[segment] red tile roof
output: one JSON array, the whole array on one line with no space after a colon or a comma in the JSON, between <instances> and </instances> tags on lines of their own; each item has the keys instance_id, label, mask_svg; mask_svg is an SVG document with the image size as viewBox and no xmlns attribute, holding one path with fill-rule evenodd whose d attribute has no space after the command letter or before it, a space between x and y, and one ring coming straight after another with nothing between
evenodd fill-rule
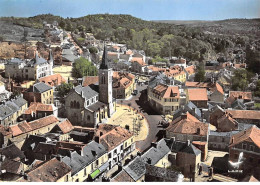
<instances>
[{"instance_id":1,"label":"red tile roof","mask_svg":"<svg viewBox=\"0 0 260 185\"><path fill-rule=\"evenodd\" d=\"M260 120L260 111L250 110L226 110L226 112L230 113L232 116L232 118L237 119L243 119L256 120Z\"/></svg>"},{"instance_id":2,"label":"red tile roof","mask_svg":"<svg viewBox=\"0 0 260 185\"><path fill-rule=\"evenodd\" d=\"M113 88L122 88L126 89L127 88L134 83L134 80L135 76L130 73L123 73L115 71L113 73Z\"/></svg>"},{"instance_id":3,"label":"red tile roof","mask_svg":"<svg viewBox=\"0 0 260 185\"><path fill-rule=\"evenodd\" d=\"M234 146L235 145L245 141L249 142L253 142L254 144L260 148L260 129L254 125L255 126L253 126L248 129L244 131L238 132L240 133L234 134L231 138L230 143L230 147Z\"/></svg>"},{"instance_id":4,"label":"red tile roof","mask_svg":"<svg viewBox=\"0 0 260 185\"><path fill-rule=\"evenodd\" d=\"M108 151L112 151L111 150L119 145L126 140L132 137L134 135L129 131L119 126L108 126L107 124L104 124L100 125L96 132L95 136L100 136L100 143L107 147ZM101 137L100 135L101 131L103 135Z\"/></svg>"},{"instance_id":5,"label":"red tile roof","mask_svg":"<svg viewBox=\"0 0 260 185\"><path fill-rule=\"evenodd\" d=\"M187 116L186 118L182 118L178 121L176 122L175 120L171 123L170 124L166 129L167 132L179 133L184 134L188 134L197 135L206 136L208 132L208 125L199 121L194 120L196 119L196 118L190 115L188 115L190 113L187 113ZM188 118L189 117L191 118Z\"/></svg>"},{"instance_id":6,"label":"red tile roof","mask_svg":"<svg viewBox=\"0 0 260 185\"><path fill-rule=\"evenodd\" d=\"M61 122L57 125L63 133L64 134L65 134L73 130L74 128L70 121L67 119Z\"/></svg>"},{"instance_id":7,"label":"red tile roof","mask_svg":"<svg viewBox=\"0 0 260 185\"><path fill-rule=\"evenodd\" d=\"M178 86L169 86L162 84L157 85L155 88L154 86L153 92L158 95L162 97L163 98L178 98L180 97L179 93L179 89Z\"/></svg>"},{"instance_id":8,"label":"red tile roof","mask_svg":"<svg viewBox=\"0 0 260 185\"><path fill-rule=\"evenodd\" d=\"M53 115L52 115L42 118L29 122L24 121L15 125L10 126L9 129L12 133L13 136L17 136L34 130L39 129L46 126L53 124L57 122L59 122L58 118Z\"/></svg>"},{"instance_id":9,"label":"red tile roof","mask_svg":"<svg viewBox=\"0 0 260 185\"><path fill-rule=\"evenodd\" d=\"M61 84L66 82L66 80L59 74L52 74L54 75L50 75L45 77L40 78L39 81L42 82L46 83L48 85L53 86L51 87L56 86L61 85Z\"/></svg>"},{"instance_id":10,"label":"red tile roof","mask_svg":"<svg viewBox=\"0 0 260 185\"><path fill-rule=\"evenodd\" d=\"M204 88L195 88L193 89L188 89L187 91L188 93L187 92L190 101L208 101L207 90Z\"/></svg>"},{"instance_id":11,"label":"red tile roof","mask_svg":"<svg viewBox=\"0 0 260 185\"><path fill-rule=\"evenodd\" d=\"M86 76L84 77L83 78L83 87L88 86L92 84L95 84L99 82L99 77L97 76Z\"/></svg>"},{"instance_id":12,"label":"red tile roof","mask_svg":"<svg viewBox=\"0 0 260 185\"><path fill-rule=\"evenodd\" d=\"M147 65L143 60L143 58L136 57L132 57L131 63L132 62L136 62L143 66Z\"/></svg>"},{"instance_id":13,"label":"red tile roof","mask_svg":"<svg viewBox=\"0 0 260 185\"><path fill-rule=\"evenodd\" d=\"M248 92L238 91L230 91L229 94L229 96L232 96L237 99L252 100L252 92Z\"/></svg>"},{"instance_id":14,"label":"red tile roof","mask_svg":"<svg viewBox=\"0 0 260 185\"><path fill-rule=\"evenodd\" d=\"M66 163L60 161L55 158L45 162L36 168L31 171L30 171L27 173L28 177L28 181L35 182L55 182L66 175L70 172L71 172L71 168L65 164Z\"/></svg>"},{"instance_id":15,"label":"red tile roof","mask_svg":"<svg viewBox=\"0 0 260 185\"><path fill-rule=\"evenodd\" d=\"M37 102L32 102L28 108L29 109L25 110L24 114L33 114L31 113L39 111L46 112L52 112L53 110L53 106L50 104L45 104Z\"/></svg>"},{"instance_id":16,"label":"red tile roof","mask_svg":"<svg viewBox=\"0 0 260 185\"><path fill-rule=\"evenodd\" d=\"M195 74L195 66L192 65L185 68L185 69L189 74L190 75Z\"/></svg>"}]
</instances>

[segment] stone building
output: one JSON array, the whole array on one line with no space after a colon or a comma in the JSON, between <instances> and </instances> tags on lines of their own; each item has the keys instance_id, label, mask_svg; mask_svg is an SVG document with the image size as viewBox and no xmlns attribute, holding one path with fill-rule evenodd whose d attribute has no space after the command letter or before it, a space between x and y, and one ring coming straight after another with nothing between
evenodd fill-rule
<instances>
[{"instance_id":1,"label":"stone building","mask_svg":"<svg viewBox=\"0 0 260 185\"><path fill-rule=\"evenodd\" d=\"M175 86L175 81L173 78L169 78L162 74L158 76L150 81L147 89L148 99L149 102L152 108L158 112L165 115L168 114L172 114L177 110L179 109L180 103L180 95L179 88L176 84Z\"/></svg>"},{"instance_id":2,"label":"stone building","mask_svg":"<svg viewBox=\"0 0 260 185\"><path fill-rule=\"evenodd\" d=\"M248 174L246 173L252 174L259 179L260 175L260 170L259 166L260 162L260 130L257 126L252 126L252 127L246 130L240 132L231 136L229 148L229 158L232 162L236 162L238 161L241 154L242 152L243 154L241 161L242 160L243 161L239 168L239 169L243 170L243 174Z\"/></svg>"},{"instance_id":3,"label":"stone building","mask_svg":"<svg viewBox=\"0 0 260 185\"><path fill-rule=\"evenodd\" d=\"M92 127L96 127L98 123L101 123L103 119L107 119L114 113L115 109L115 101L112 94L112 76L113 72L111 68L108 66L107 55L106 47L105 46L102 61L99 71L99 85L97 86L93 84L85 87L83 87L80 85L74 88L65 98L65 103L66 115L67 117L73 125L78 125Z\"/></svg>"},{"instance_id":4,"label":"stone building","mask_svg":"<svg viewBox=\"0 0 260 185\"><path fill-rule=\"evenodd\" d=\"M18 120L18 119L23 113L27 108L27 101L21 97L18 97L18 98L10 100L6 102L5 102L1 105L0 106L0 124L5 127L16 124Z\"/></svg>"},{"instance_id":5,"label":"stone building","mask_svg":"<svg viewBox=\"0 0 260 185\"><path fill-rule=\"evenodd\" d=\"M42 82L40 82L31 86L30 88L23 92L24 100L25 98L28 102L29 105L32 102L40 102L44 104L53 104L54 100L53 91L53 87L50 86Z\"/></svg>"},{"instance_id":6,"label":"stone building","mask_svg":"<svg viewBox=\"0 0 260 185\"><path fill-rule=\"evenodd\" d=\"M5 64L5 77L8 78L8 77L22 81L25 80L35 80L53 74L52 67L53 69L53 60L51 50L49 54L50 55L48 61L41 57L39 57L38 53L36 53L35 58L31 60L23 60L16 58L12 59Z\"/></svg>"}]
</instances>

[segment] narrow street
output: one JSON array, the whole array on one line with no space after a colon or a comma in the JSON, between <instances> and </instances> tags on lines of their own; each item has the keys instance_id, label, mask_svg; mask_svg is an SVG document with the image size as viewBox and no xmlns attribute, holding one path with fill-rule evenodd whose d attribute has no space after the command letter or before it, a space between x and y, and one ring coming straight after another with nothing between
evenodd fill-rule
<instances>
[{"instance_id":1,"label":"narrow street","mask_svg":"<svg viewBox=\"0 0 260 185\"><path fill-rule=\"evenodd\" d=\"M147 95L146 91L147 85L143 85L141 86L137 85L136 88L138 90L138 94L135 96L128 100L123 100L122 104L127 105L130 103L132 108L134 108L142 113L143 115L146 119L148 123L149 128L149 132L147 137L146 139L142 141L138 141L136 144L137 149L142 152L146 150L151 144L151 142L156 141L156 136L160 128L158 128L158 122L162 120L162 116L158 114L150 107L148 102L147 99ZM118 100L118 103L121 103L121 100Z\"/></svg>"}]
</instances>

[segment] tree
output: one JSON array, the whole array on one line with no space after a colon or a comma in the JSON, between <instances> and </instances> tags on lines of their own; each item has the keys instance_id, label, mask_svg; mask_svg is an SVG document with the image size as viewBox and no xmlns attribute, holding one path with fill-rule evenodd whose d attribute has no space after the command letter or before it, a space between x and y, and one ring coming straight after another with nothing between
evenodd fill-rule
<instances>
[{"instance_id":1,"label":"tree","mask_svg":"<svg viewBox=\"0 0 260 185\"><path fill-rule=\"evenodd\" d=\"M71 83L63 83L55 89L57 90L55 91L58 91L58 97L63 98L68 94L73 87L73 84Z\"/></svg>"},{"instance_id":2,"label":"tree","mask_svg":"<svg viewBox=\"0 0 260 185\"><path fill-rule=\"evenodd\" d=\"M244 69L239 69L234 72L234 76L232 78L232 87L231 87L233 90L244 91L248 88L248 85L251 81L252 76L253 78L253 74L250 72Z\"/></svg>"},{"instance_id":3,"label":"tree","mask_svg":"<svg viewBox=\"0 0 260 185\"><path fill-rule=\"evenodd\" d=\"M59 22L59 26L63 29L65 28L66 24L64 20L62 20Z\"/></svg>"},{"instance_id":4,"label":"tree","mask_svg":"<svg viewBox=\"0 0 260 185\"><path fill-rule=\"evenodd\" d=\"M97 68L89 61L83 57L78 58L80 59L76 59L73 65L72 72L72 76L76 78L82 78L84 76L96 76L97 74Z\"/></svg>"},{"instance_id":5,"label":"tree","mask_svg":"<svg viewBox=\"0 0 260 185\"><path fill-rule=\"evenodd\" d=\"M89 50L90 53L93 54L98 52L98 49L95 47L90 47Z\"/></svg>"},{"instance_id":6,"label":"tree","mask_svg":"<svg viewBox=\"0 0 260 185\"><path fill-rule=\"evenodd\" d=\"M254 95L258 97L260 97L260 80L258 80L256 84L256 89L254 91Z\"/></svg>"},{"instance_id":7,"label":"tree","mask_svg":"<svg viewBox=\"0 0 260 185\"><path fill-rule=\"evenodd\" d=\"M203 63L202 63L198 66L197 67L197 74L196 72L194 80L197 82L204 82L205 80L205 71Z\"/></svg>"}]
</instances>

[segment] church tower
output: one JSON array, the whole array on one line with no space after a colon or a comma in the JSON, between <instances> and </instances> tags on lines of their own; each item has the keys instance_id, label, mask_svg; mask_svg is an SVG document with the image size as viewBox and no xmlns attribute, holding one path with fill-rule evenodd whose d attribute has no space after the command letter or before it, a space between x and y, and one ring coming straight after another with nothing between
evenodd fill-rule
<instances>
[{"instance_id":1,"label":"church tower","mask_svg":"<svg viewBox=\"0 0 260 185\"><path fill-rule=\"evenodd\" d=\"M105 45L104 50L102 60L99 70L99 101L104 102L102 103L108 104L108 117L109 117L113 114L114 110L113 100L112 91L112 80L113 72L111 68L109 67L107 57L107 52L106 47Z\"/></svg>"}]
</instances>

